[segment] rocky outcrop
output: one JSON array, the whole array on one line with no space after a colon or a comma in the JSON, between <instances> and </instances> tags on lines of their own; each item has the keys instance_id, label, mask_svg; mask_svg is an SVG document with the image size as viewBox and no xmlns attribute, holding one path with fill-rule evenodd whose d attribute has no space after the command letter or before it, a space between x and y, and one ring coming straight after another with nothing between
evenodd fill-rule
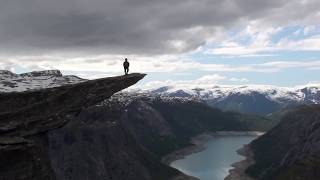
<instances>
[{"instance_id":1,"label":"rocky outcrop","mask_svg":"<svg viewBox=\"0 0 320 180\"><path fill-rule=\"evenodd\" d=\"M83 109L106 99L113 95L113 94L134 84L145 76L142 74L130 74L132 75L94 80L81 83L54 88L51 88L38 91L30 91L18 93L3 93L0 97L0 120L1 118L0 127L0 134L2 137L15 136L19 136L21 137L43 132L62 126Z\"/></svg>"},{"instance_id":2,"label":"rocky outcrop","mask_svg":"<svg viewBox=\"0 0 320 180\"><path fill-rule=\"evenodd\" d=\"M47 132L61 127L77 116L81 111L106 99L113 95L113 94L134 84L144 77L144 74L129 74L131 75L94 80L76 84L41 90L12 93L0 93L0 179L8 180L21 179L39 180L48 179L56 179L56 176L51 167L51 161L48 156L49 146L47 136ZM66 138L67 142L72 141L72 138Z\"/></svg>"},{"instance_id":3,"label":"rocky outcrop","mask_svg":"<svg viewBox=\"0 0 320 180\"><path fill-rule=\"evenodd\" d=\"M311 106L305 106L299 107L287 112L287 113L282 119L281 123L267 133L251 143L250 147L254 154L255 164L248 168L246 172L253 177L264 180L268 180L272 179L277 180L302 180L300 179L316 180L320 179L320 155L319 157L320 149L320 105L313 105Z\"/></svg>"}]
</instances>

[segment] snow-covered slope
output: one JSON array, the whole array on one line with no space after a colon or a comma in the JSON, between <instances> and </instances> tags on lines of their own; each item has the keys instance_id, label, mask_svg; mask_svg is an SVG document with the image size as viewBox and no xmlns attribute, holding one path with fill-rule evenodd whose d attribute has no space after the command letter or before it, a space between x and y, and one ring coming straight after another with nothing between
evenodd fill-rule
<instances>
[{"instance_id":1,"label":"snow-covered slope","mask_svg":"<svg viewBox=\"0 0 320 180\"><path fill-rule=\"evenodd\" d=\"M140 90L140 92L148 93L152 96L158 96L162 98L166 98L170 97L175 98L198 99L206 102L213 107L217 107L223 110L234 111L245 113L251 113L265 115L275 112L281 109L281 108L294 106L302 104L320 104L320 85L310 85L290 88L286 87L281 87L266 85L249 85L245 86L223 85L201 88L196 88L193 86L192 88L175 86L165 86L160 88ZM139 93L138 89L134 91Z\"/></svg>"},{"instance_id":2,"label":"snow-covered slope","mask_svg":"<svg viewBox=\"0 0 320 180\"><path fill-rule=\"evenodd\" d=\"M270 100L278 102L295 101L309 101L315 103L320 103L319 95L320 97L320 85L316 86L295 87L293 88L272 86L268 85L253 85L243 86L221 85L208 88L181 88L173 86L167 86L154 89L142 90L140 92L148 92L152 94L156 94L165 96L176 97L194 97L199 98L203 100L221 100L226 98L232 95L252 95L258 93L263 95Z\"/></svg>"},{"instance_id":3,"label":"snow-covered slope","mask_svg":"<svg viewBox=\"0 0 320 180\"><path fill-rule=\"evenodd\" d=\"M9 71L4 70L0 70L0 92L19 92L23 91L40 89L60 86L68 84L73 84L86 81L86 80L80 78L75 76L63 76L61 72L58 70L36 71L28 73L20 74L16 74Z\"/></svg>"}]
</instances>

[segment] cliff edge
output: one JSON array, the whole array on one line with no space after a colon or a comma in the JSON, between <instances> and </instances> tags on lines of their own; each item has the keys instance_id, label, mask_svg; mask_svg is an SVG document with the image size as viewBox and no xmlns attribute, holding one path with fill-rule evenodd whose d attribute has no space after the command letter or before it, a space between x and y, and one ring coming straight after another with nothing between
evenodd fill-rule
<instances>
[{"instance_id":1,"label":"cliff edge","mask_svg":"<svg viewBox=\"0 0 320 180\"><path fill-rule=\"evenodd\" d=\"M135 73L130 75L113 77L87 81L76 84L66 85L53 88L29 91L4 93L0 94L0 177L7 180L16 179L31 179L35 180L52 179L56 179L55 174L51 168L48 153L48 145L47 132L59 128L63 126L76 117L83 109L96 104L112 96L113 94L134 84L143 78L146 74L139 74Z\"/></svg>"}]
</instances>

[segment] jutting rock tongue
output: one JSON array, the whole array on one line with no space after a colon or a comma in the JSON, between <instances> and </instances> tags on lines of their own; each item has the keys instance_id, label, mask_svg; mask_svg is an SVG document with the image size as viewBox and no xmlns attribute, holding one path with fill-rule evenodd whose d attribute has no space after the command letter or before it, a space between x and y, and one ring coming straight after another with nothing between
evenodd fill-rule
<instances>
[{"instance_id":1,"label":"jutting rock tongue","mask_svg":"<svg viewBox=\"0 0 320 180\"><path fill-rule=\"evenodd\" d=\"M17 135L22 136L34 134L56 128L63 125L71 119L82 109L95 104L111 96L115 93L128 87L134 84L143 78L146 74L129 74L131 75L99 79L76 84L35 91L16 93L5 93L0 96L0 136L8 135L13 136Z\"/></svg>"},{"instance_id":2,"label":"jutting rock tongue","mask_svg":"<svg viewBox=\"0 0 320 180\"><path fill-rule=\"evenodd\" d=\"M76 84L41 90L0 94L0 179L31 179L35 180L46 179L55 179L50 166L48 162L47 147L45 132L58 128L63 126L77 115L81 110L104 100L110 97L115 93L124 89L134 84L143 78L146 74L141 74L136 73L130 75L99 79Z\"/></svg>"}]
</instances>

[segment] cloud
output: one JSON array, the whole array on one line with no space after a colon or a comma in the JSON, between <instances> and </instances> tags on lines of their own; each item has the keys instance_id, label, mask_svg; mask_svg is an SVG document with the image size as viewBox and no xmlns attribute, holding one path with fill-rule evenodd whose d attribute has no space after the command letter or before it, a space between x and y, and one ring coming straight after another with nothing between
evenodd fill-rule
<instances>
[{"instance_id":1,"label":"cloud","mask_svg":"<svg viewBox=\"0 0 320 180\"><path fill-rule=\"evenodd\" d=\"M245 82L249 82L249 80L245 78L231 78L228 80L235 82L240 82L244 83Z\"/></svg>"},{"instance_id":2,"label":"cloud","mask_svg":"<svg viewBox=\"0 0 320 180\"><path fill-rule=\"evenodd\" d=\"M258 65L257 64L257 68L261 67L266 68L272 68L280 70L292 68L298 68L310 70L315 70L320 69L320 62L319 60L317 61L276 61L265 63Z\"/></svg>"},{"instance_id":3,"label":"cloud","mask_svg":"<svg viewBox=\"0 0 320 180\"><path fill-rule=\"evenodd\" d=\"M298 23L317 23L319 18L319 0L293 0L289 1L283 0L230 0L226 1L216 0L160 0L109 0L105 1L97 0L23 0L0 0L0 48L2 54L42 54L53 53L114 54L160 54L181 53L195 50L210 41L219 39L221 31L250 22L267 25L274 26Z\"/></svg>"},{"instance_id":4,"label":"cloud","mask_svg":"<svg viewBox=\"0 0 320 180\"><path fill-rule=\"evenodd\" d=\"M265 29L255 28L256 26L248 25L245 29L237 34L233 37L227 39L216 47L205 51L205 53L217 55L240 56L245 56L245 57L257 55L272 55L272 53L277 53L283 51L320 51L320 35L318 35L320 27L318 26L306 26L297 30L292 33L287 33L281 37L278 41L274 42L273 39L277 33L279 33L284 29L280 27L276 28L270 27ZM295 39L291 38L292 35L295 36Z\"/></svg>"},{"instance_id":5,"label":"cloud","mask_svg":"<svg viewBox=\"0 0 320 180\"><path fill-rule=\"evenodd\" d=\"M221 81L226 79L227 77L217 74L212 74L210 75L206 75L201 77L197 79L191 80L174 80L158 81L154 81L148 82L144 84L139 86L135 86L135 88L152 89L161 87L166 86L172 86L181 88L186 87L190 88L191 87L207 87L215 85Z\"/></svg>"}]
</instances>

